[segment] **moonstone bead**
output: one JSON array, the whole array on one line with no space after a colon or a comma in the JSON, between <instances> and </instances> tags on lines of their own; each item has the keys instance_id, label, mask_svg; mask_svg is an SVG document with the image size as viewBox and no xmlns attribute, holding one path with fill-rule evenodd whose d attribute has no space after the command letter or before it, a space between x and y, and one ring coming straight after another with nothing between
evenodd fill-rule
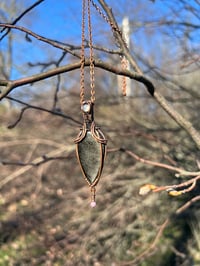
<instances>
[{"instance_id":1,"label":"moonstone bead","mask_svg":"<svg viewBox=\"0 0 200 266\"><path fill-rule=\"evenodd\" d=\"M91 104L86 102L87 103L83 103L81 107L81 110L86 113L89 113L91 108Z\"/></svg>"}]
</instances>

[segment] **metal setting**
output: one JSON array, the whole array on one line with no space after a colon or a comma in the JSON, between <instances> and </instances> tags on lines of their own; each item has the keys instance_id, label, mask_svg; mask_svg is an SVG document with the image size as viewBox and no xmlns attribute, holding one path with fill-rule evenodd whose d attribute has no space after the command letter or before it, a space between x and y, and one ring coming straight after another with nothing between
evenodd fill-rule
<instances>
[{"instance_id":1,"label":"metal setting","mask_svg":"<svg viewBox=\"0 0 200 266\"><path fill-rule=\"evenodd\" d=\"M90 101L82 103L91 105L86 109L90 111L83 111L83 117L84 121L83 126L80 131L77 137L74 141L77 145L76 150L77 157L84 177L90 187L94 188L97 184L101 175L104 163L106 152L106 145L107 141L104 135L100 129L95 125L93 114L93 104Z\"/></svg>"}]
</instances>

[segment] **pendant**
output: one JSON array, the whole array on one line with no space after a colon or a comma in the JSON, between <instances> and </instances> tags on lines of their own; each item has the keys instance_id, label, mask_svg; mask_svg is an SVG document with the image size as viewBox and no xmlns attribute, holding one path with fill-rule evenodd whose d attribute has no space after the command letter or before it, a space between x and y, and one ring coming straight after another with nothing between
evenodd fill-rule
<instances>
[{"instance_id":1,"label":"pendant","mask_svg":"<svg viewBox=\"0 0 200 266\"><path fill-rule=\"evenodd\" d=\"M76 144L76 153L84 178L90 187L91 189L91 204L90 202L91 207L96 207L95 197L95 193L96 189L95 188L100 178L103 169L104 161L106 153L106 145L107 141L104 135L100 129L95 125L93 114L93 103L89 101L83 103L81 107L83 114L84 123L77 137L74 141Z\"/></svg>"}]
</instances>

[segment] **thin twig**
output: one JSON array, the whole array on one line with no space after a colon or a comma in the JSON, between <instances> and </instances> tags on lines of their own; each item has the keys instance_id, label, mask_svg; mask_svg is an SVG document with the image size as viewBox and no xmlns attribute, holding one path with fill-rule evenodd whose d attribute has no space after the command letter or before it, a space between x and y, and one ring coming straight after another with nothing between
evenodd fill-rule
<instances>
[{"instance_id":1,"label":"thin twig","mask_svg":"<svg viewBox=\"0 0 200 266\"><path fill-rule=\"evenodd\" d=\"M22 17L34 8L42 2L45 0L40 0L36 2L20 14L11 24L11 25L15 25ZM9 30L8 28L6 32L0 39L0 41L4 39L3 38L10 32L10 27ZM8 27L4 27L1 31L2 32Z\"/></svg>"},{"instance_id":2,"label":"thin twig","mask_svg":"<svg viewBox=\"0 0 200 266\"><path fill-rule=\"evenodd\" d=\"M136 265L141 261L148 257L150 253L152 253L155 249L165 229L169 224L170 220L170 218L167 218L161 226L160 226L158 231L154 239L148 248L133 260L132 261L124 262L119 265L121 265L125 266L126 265ZM194 197L190 200L188 201L174 212L176 213L174 214L179 215L185 211L193 204L198 201L200 201L200 196L195 196L197 197ZM170 216L173 217L173 216L174 215Z\"/></svg>"},{"instance_id":3,"label":"thin twig","mask_svg":"<svg viewBox=\"0 0 200 266\"><path fill-rule=\"evenodd\" d=\"M70 116L64 114L55 110L50 110L43 107L32 105L22 101L9 96L6 96L6 98L10 100L21 104L26 106L26 107L22 109L18 118L14 123L8 126L9 129L14 128L21 120L25 111L29 109L33 109L43 111L49 113L53 115L59 116L72 121L73 122L79 125L83 124L79 121Z\"/></svg>"},{"instance_id":4,"label":"thin twig","mask_svg":"<svg viewBox=\"0 0 200 266\"><path fill-rule=\"evenodd\" d=\"M154 98L173 120L183 128L184 128L193 140L199 149L200 147L200 135L198 131L194 128L190 122L186 119L171 106L169 105L167 101L161 94L156 91L151 94ZM129 49L124 44L123 39L121 35L118 31L115 31L117 40L124 55L130 63L130 64L136 72L142 75L143 75L143 72L136 62L132 55L130 53ZM113 17L112 9L108 6L104 0L98 0L105 12L108 18L110 23L115 26L116 29L119 28L116 21L114 15Z\"/></svg>"},{"instance_id":5,"label":"thin twig","mask_svg":"<svg viewBox=\"0 0 200 266\"><path fill-rule=\"evenodd\" d=\"M44 161L44 156L40 156L36 158L31 162L31 164L24 166L21 168L15 171L0 181L0 189L4 186L10 182L14 179L18 177L28 171L34 166L32 165L37 165ZM72 146L67 146L63 145L62 147L49 152L49 153L46 154L47 159L49 156L49 158L54 157L64 152L68 152L68 154L74 150L74 145Z\"/></svg>"},{"instance_id":6,"label":"thin twig","mask_svg":"<svg viewBox=\"0 0 200 266\"><path fill-rule=\"evenodd\" d=\"M123 53L129 61L131 65L136 72L119 70L109 64L104 63L98 60L95 61L95 66L109 71L116 74L120 75L124 75L136 80L144 84L149 92L160 105L169 115L172 119L184 129L191 137L199 149L200 147L200 135L198 131L194 128L192 124L173 108L160 93L156 91L154 94L154 86L151 81L142 74L142 70L140 69L132 56L123 41L121 34L116 30L116 35L118 39L120 46ZM11 82L7 81L7 87L1 94L0 99L4 98L14 88L28 83L45 79L51 76L57 75L61 73L73 70L80 67L80 62L77 64L73 64L66 67L60 68L55 69L57 70L52 70L48 72L36 75L29 78L25 78L20 80L18 85L17 81ZM105 2L104 0L99 0L99 2L103 8L107 15L110 22L111 22L115 29L119 28L112 13L112 11ZM56 47L61 49L60 45L58 43L50 41L52 45ZM63 46L62 50L68 51L73 54L71 50ZM31 32L36 38L40 39L41 36L35 34ZM17 29L23 30L27 33L28 30L21 27ZM5 82L0 80L0 85L5 86ZM16 26L7 24L7 27L13 27L17 28ZM79 58L81 58L79 54L73 53ZM46 43L50 40L44 38ZM5 26L5 24L0 24L0 26ZM85 62L85 66L88 64Z\"/></svg>"},{"instance_id":7,"label":"thin twig","mask_svg":"<svg viewBox=\"0 0 200 266\"><path fill-rule=\"evenodd\" d=\"M158 231L154 239L147 249L146 249L138 256L133 260L127 262L123 262L121 265L125 266L130 265L136 265L141 261L145 259L145 258L149 256L150 253L152 253L159 241L162 235L164 230L167 226L168 225L170 220L169 219L168 217L161 226L160 226Z\"/></svg>"},{"instance_id":8,"label":"thin twig","mask_svg":"<svg viewBox=\"0 0 200 266\"><path fill-rule=\"evenodd\" d=\"M21 146L24 145L34 145L36 146L40 144L54 147L55 148L62 148L63 146L63 144L61 144L55 141L47 139L33 138L28 137L27 139L13 140L8 140L10 141L3 140L5 141L0 142L0 147L2 148L11 147L19 145Z\"/></svg>"},{"instance_id":9,"label":"thin twig","mask_svg":"<svg viewBox=\"0 0 200 266\"><path fill-rule=\"evenodd\" d=\"M114 33L114 37L115 37L122 51L122 52L126 58L130 63L130 64L133 68L138 74L142 74L142 72L138 65L131 54L130 53L129 49L126 44L120 30L116 20L112 12L112 10L107 4L104 0L99 0L100 5L101 5L105 12L107 16L109 23L110 24L112 28Z\"/></svg>"},{"instance_id":10,"label":"thin twig","mask_svg":"<svg viewBox=\"0 0 200 266\"><path fill-rule=\"evenodd\" d=\"M50 161L59 160L64 160L70 157L68 156L53 156L51 157L49 156L44 155L42 156L40 161L36 163L34 162L28 162L12 161L8 161L4 160L0 161L0 164L5 165L23 166L33 166L37 167L41 165L42 164L46 163Z\"/></svg>"},{"instance_id":11,"label":"thin twig","mask_svg":"<svg viewBox=\"0 0 200 266\"><path fill-rule=\"evenodd\" d=\"M200 201L200 195L193 197L192 199L188 201L178 209L176 211L177 216L178 215L185 211L187 209L193 204L198 201Z\"/></svg>"},{"instance_id":12,"label":"thin twig","mask_svg":"<svg viewBox=\"0 0 200 266\"><path fill-rule=\"evenodd\" d=\"M25 106L27 107L22 108L20 113L19 116L15 122L7 126L9 127L6 128L11 129L12 129L17 126L17 125L21 120L25 111L31 107ZM6 98L9 99L9 97Z\"/></svg>"},{"instance_id":13,"label":"thin twig","mask_svg":"<svg viewBox=\"0 0 200 266\"><path fill-rule=\"evenodd\" d=\"M54 97L52 110L56 110L55 111L57 110L58 94L60 89L61 77L60 75L57 75L57 79L56 88L54 93ZM56 63L55 66L58 67L59 67L60 64L63 60L66 55L66 53L65 51Z\"/></svg>"},{"instance_id":14,"label":"thin twig","mask_svg":"<svg viewBox=\"0 0 200 266\"><path fill-rule=\"evenodd\" d=\"M6 96L14 89L20 86L21 86L35 82L36 82L55 76L59 74L69 72L80 68L81 63L79 62L74 63L52 69L45 72L34 75L16 80L10 81L0 80L0 86L6 86L5 84L7 83L7 87L1 92L0 96L0 100L4 98ZM94 62L95 67L103 69L116 74L119 75L126 76L139 82L144 84L150 94L154 94L154 87L152 83L148 78L133 71L126 70L119 68L119 67L97 59L95 59ZM85 66L89 66L90 64L90 60L86 58L85 62Z\"/></svg>"},{"instance_id":15,"label":"thin twig","mask_svg":"<svg viewBox=\"0 0 200 266\"><path fill-rule=\"evenodd\" d=\"M196 182L200 179L200 175L197 175L197 176L191 179L186 181L179 184L174 185L160 186L159 188L159 186L154 189L153 188L153 192L167 191L168 189L170 192L170 189L177 189L189 186L189 187L188 188L188 189L181 190L182 194L190 191L193 190L196 185ZM190 186L188 185L192 185Z\"/></svg>"},{"instance_id":16,"label":"thin twig","mask_svg":"<svg viewBox=\"0 0 200 266\"><path fill-rule=\"evenodd\" d=\"M140 157L133 152L129 150L123 149L125 148L121 148L117 150L119 150L126 153L127 154L136 160L142 162L142 163L158 167L163 168L179 173L179 175L188 176L195 176L200 175L200 173L199 171L193 172L188 171L181 168L172 166L167 164L157 162L145 159L141 157Z\"/></svg>"},{"instance_id":17,"label":"thin twig","mask_svg":"<svg viewBox=\"0 0 200 266\"><path fill-rule=\"evenodd\" d=\"M58 42L44 37L40 35L35 33L28 29L24 27L14 25L5 23L0 23L0 27L5 27L11 29L11 28L19 30L29 35L30 35L40 41L50 44L52 46L67 52L78 58L80 58L79 54L73 51L72 47L74 46L69 46Z\"/></svg>"}]
</instances>

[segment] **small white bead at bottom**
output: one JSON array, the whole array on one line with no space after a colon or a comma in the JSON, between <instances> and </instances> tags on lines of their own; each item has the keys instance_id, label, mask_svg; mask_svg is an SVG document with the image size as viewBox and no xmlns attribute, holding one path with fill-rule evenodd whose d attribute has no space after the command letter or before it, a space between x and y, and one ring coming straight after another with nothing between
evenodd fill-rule
<instances>
[{"instance_id":1,"label":"small white bead at bottom","mask_svg":"<svg viewBox=\"0 0 200 266\"><path fill-rule=\"evenodd\" d=\"M94 201L93 200L90 204L91 208L94 208L96 206L96 202Z\"/></svg>"}]
</instances>

